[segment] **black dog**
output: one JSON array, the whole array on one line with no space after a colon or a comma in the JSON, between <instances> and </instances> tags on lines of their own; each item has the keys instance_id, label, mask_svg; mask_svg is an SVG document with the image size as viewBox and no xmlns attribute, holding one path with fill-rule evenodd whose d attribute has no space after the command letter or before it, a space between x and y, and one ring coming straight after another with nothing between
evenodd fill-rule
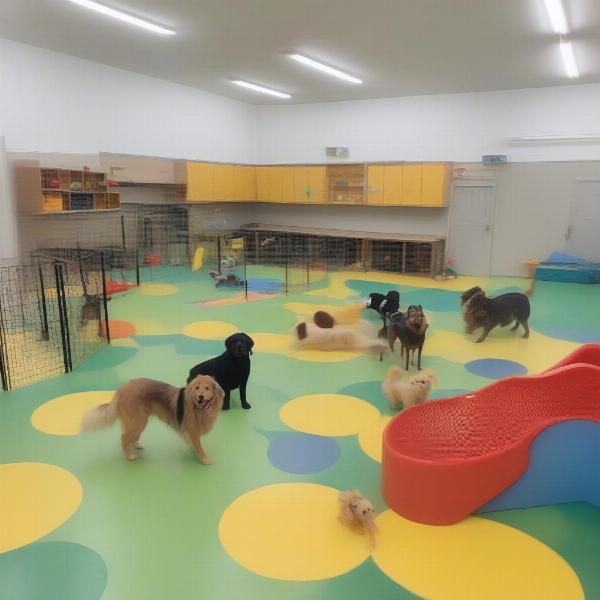
<instances>
[{"instance_id":1,"label":"black dog","mask_svg":"<svg viewBox=\"0 0 600 600\"><path fill-rule=\"evenodd\" d=\"M399 339L401 344L401 358L405 352L405 359L406 363L405 368L408 372L410 354L418 351L418 360L417 364L418 370L421 370L421 359L422 351L425 340L425 333L429 324L423 312L421 304L417 306L411 305L405 314L399 312L391 316L387 334L391 351L393 352L396 339Z\"/></svg>"},{"instance_id":2,"label":"black dog","mask_svg":"<svg viewBox=\"0 0 600 600\"><path fill-rule=\"evenodd\" d=\"M400 294L396 291L390 291L385 295L378 293L373 293L369 294L366 304L366 307L375 311L379 314L383 321L383 327L379 333L379 337L385 337L387 330L387 321L389 316L398 312L400 304Z\"/></svg>"},{"instance_id":3,"label":"black dog","mask_svg":"<svg viewBox=\"0 0 600 600\"><path fill-rule=\"evenodd\" d=\"M462 294L461 299L461 304L463 308L463 315L468 335L480 327L484 330L476 343L483 342L492 329L498 326L504 327L515 321L511 331L515 331L521 324L525 331L523 338L529 338L529 332L528 320L531 310L528 295L521 293L511 293L503 294L495 298L488 298L483 290L479 287L474 287Z\"/></svg>"},{"instance_id":4,"label":"black dog","mask_svg":"<svg viewBox=\"0 0 600 600\"><path fill-rule=\"evenodd\" d=\"M246 387L250 372L250 356L255 342L245 333L237 333L232 335L225 340L226 351L219 356L206 361L197 365L191 369L187 382L190 383L197 375L208 375L213 377L221 387L225 394L222 408L227 411L230 407L230 392L239 387L241 404L243 409L250 409L251 405L246 400Z\"/></svg>"}]
</instances>

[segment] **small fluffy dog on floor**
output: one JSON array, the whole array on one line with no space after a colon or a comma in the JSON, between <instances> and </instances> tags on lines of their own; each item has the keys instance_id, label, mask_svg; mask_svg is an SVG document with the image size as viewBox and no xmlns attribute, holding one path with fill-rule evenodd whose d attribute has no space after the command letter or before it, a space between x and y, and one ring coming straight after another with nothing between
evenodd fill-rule
<instances>
[{"instance_id":1,"label":"small fluffy dog on floor","mask_svg":"<svg viewBox=\"0 0 600 600\"><path fill-rule=\"evenodd\" d=\"M322 328L310 322L303 322L296 326L297 347L300 349L310 349L334 351L336 350L347 351L369 351L375 353L383 352L386 348L385 343L378 339L369 337L367 334L353 328L342 326L337 326L329 328Z\"/></svg>"},{"instance_id":2,"label":"small fluffy dog on floor","mask_svg":"<svg viewBox=\"0 0 600 600\"><path fill-rule=\"evenodd\" d=\"M84 415L81 426L81 431L97 430L112 425L119 417L122 429L121 443L124 455L129 460L134 460L139 457L132 449L132 445L139 449L144 448L139 439L147 424L149 416L155 415L174 429L192 446L199 461L206 465L211 464L211 460L202 448L200 436L209 432L214 425L222 407L224 396L223 390L213 378L202 375L195 378L184 388L179 388L170 384L150 379L138 379L132 380L120 387L115 393L112 401L92 408Z\"/></svg>"},{"instance_id":3,"label":"small fluffy dog on floor","mask_svg":"<svg viewBox=\"0 0 600 600\"><path fill-rule=\"evenodd\" d=\"M398 367L391 367L385 379L382 384L382 389L384 394L388 400L390 408L394 410L406 409L425 401L436 378L435 373L424 370L410 377L407 382L402 382L401 378L403 374L403 370Z\"/></svg>"}]
</instances>

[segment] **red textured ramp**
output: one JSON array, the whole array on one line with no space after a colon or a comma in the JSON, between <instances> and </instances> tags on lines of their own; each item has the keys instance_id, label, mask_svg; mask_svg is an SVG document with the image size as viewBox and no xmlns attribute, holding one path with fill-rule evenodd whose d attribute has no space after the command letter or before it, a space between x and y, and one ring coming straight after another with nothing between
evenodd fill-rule
<instances>
[{"instance_id":1,"label":"red textured ramp","mask_svg":"<svg viewBox=\"0 0 600 600\"><path fill-rule=\"evenodd\" d=\"M466 395L424 403L401 413L390 422L383 434L382 477L382 493L388 505L405 518L426 524L445 525L460 521L514 483L527 468L530 443L541 431L564 420L583 419L600 422L600 345L584 345L551 369L538 376L508 378Z\"/></svg>"}]
</instances>

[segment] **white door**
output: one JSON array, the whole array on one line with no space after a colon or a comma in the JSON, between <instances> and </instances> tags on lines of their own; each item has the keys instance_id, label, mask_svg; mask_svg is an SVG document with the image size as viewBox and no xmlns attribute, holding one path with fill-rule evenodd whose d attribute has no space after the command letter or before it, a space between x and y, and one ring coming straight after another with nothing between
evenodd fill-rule
<instances>
[{"instance_id":1,"label":"white door","mask_svg":"<svg viewBox=\"0 0 600 600\"><path fill-rule=\"evenodd\" d=\"M451 203L449 232L446 259L454 259L456 269L460 274L474 276L490 276L495 191L494 186L483 186L455 185Z\"/></svg>"},{"instance_id":2,"label":"white door","mask_svg":"<svg viewBox=\"0 0 600 600\"><path fill-rule=\"evenodd\" d=\"M600 181L580 181L577 186L575 196L571 202L570 221L567 235L566 252L572 255L580 256L600 263Z\"/></svg>"}]
</instances>

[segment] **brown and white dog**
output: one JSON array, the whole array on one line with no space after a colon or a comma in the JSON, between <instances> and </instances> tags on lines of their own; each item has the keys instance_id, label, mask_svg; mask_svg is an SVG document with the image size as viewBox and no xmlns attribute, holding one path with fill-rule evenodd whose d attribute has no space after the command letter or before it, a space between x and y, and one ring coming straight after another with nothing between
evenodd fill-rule
<instances>
[{"instance_id":1,"label":"brown and white dog","mask_svg":"<svg viewBox=\"0 0 600 600\"><path fill-rule=\"evenodd\" d=\"M388 400L389 406L392 410L406 409L425 401L433 383L437 380L434 373L430 371L424 370L410 377L407 382L402 382L401 379L403 372L401 368L397 367L391 367L385 379L382 384L382 389L384 394Z\"/></svg>"},{"instance_id":2,"label":"brown and white dog","mask_svg":"<svg viewBox=\"0 0 600 600\"><path fill-rule=\"evenodd\" d=\"M304 322L297 325L295 329L296 339L297 337L296 346L299 349L310 349L332 351L362 351L376 353L382 353L385 349L385 343L356 328L345 326L336 326L329 328L322 328L310 322Z\"/></svg>"},{"instance_id":3,"label":"brown and white dog","mask_svg":"<svg viewBox=\"0 0 600 600\"><path fill-rule=\"evenodd\" d=\"M90 431L111 426L119 417L122 429L121 443L124 455L129 460L134 460L139 457L132 449L132 445L139 449L143 448L140 437L146 426L150 416L155 415L174 429L192 446L199 461L206 465L211 464L211 460L201 446L200 436L209 432L213 427L222 408L224 392L215 380L208 376L200 375L192 380L186 387L181 388L159 381L148 379L138 379L132 380L120 387L115 393L111 402L100 405L91 409L84 415L81 426L81 431Z\"/></svg>"}]
</instances>

